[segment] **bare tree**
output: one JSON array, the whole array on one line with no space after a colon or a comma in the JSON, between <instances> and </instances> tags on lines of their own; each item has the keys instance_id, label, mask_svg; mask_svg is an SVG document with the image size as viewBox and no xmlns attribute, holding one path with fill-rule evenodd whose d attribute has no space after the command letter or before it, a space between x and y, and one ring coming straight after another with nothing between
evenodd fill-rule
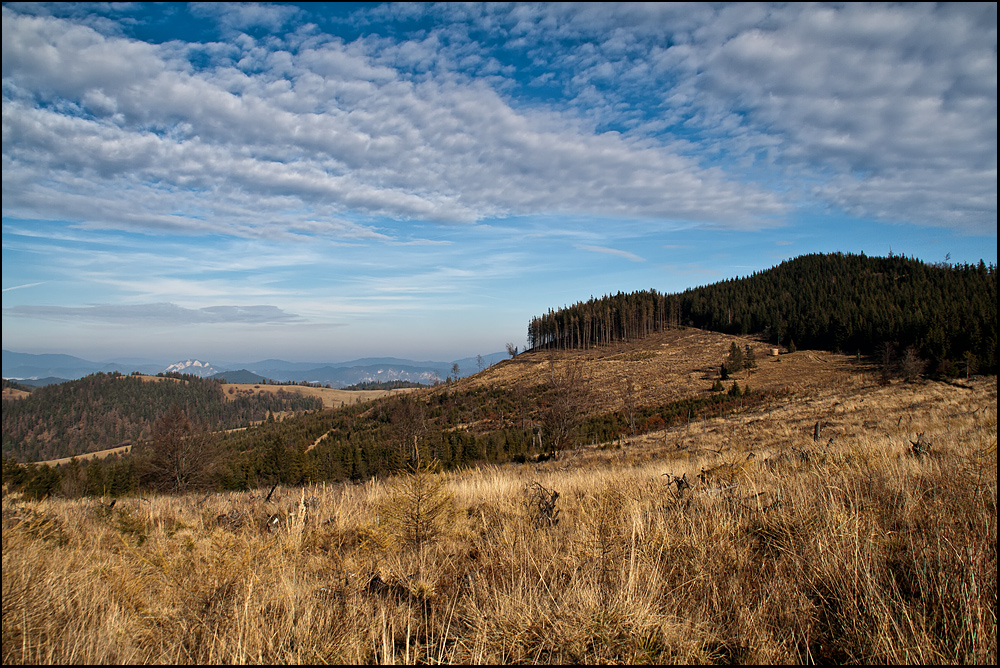
<instances>
[{"instance_id":1,"label":"bare tree","mask_svg":"<svg viewBox=\"0 0 1000 668\"><path fill-rule=\"evenodd\" d=\"M518 353L518 348L512 343L508 342L506 345L506 350L510 357L515 357Z\"/></svg>"},{"instance_id":2,"label":"bare tree","mask_svg":"<svg viewBox=\"0 0 1000 668\"><path fill-rule=\"evenodd\" d=\"M919 356L916 349L912 346L908 346L905 351L900 363L900 368L906 382L913 382L923 372L926 365L924 361Z\"/></svg>"},{"instance_id":3,"label":"bare tree","mask_svg":"<svg viewBox=\"0 0 1000 668\"><path fill-rule=\"evenodd\" d=\"M629 426L632 436L636 436L636 417L639 400L639 392L633 379L630 375L619 379L620 388L623 404L623 412L628 421Z\"/></svg>"},{"instance_id":4,"label":"bare tree","mask_svg":"<svg viewBox=\"0 0 1000 668\"><path fill-rule=\"evenodd\" d=\"M149 476L155 486L175 492L180 492L203 481L209 457L204 436L204 429L191 421L178 405L174 404L169 412L159 418L154 424L152 440L152 451L148 461L149 467Z\"/></svg>"},{"instance_id":5,"label":"bare tree","mask_svg":"<svg viewBox=\"0 0 1000 668\"><path fill-rule=\"evenodd\" d=\"M390 418L400 450L399 451L402 461L408 461L411 466L419 466L419 440L426 430L424 403L409 395L401 395L393 408Z\"/></svg>"},{"instance_id":6,"label":"bare tree","mask_svg":"<svg viewBox=\"0 0 1000 668\"><path fill-rule=\"evenodd\" d=\"M880 375L879 380L882 385L888 385L892 374L892 364L894 352L894 346L889 342L885 342L879 347L880 367Z\"/></svg>"},{"instance_id":7,"label":"bare tree","mask_svg":"<svg viewBox=\"0 0 1000 668\"><path fill-rule=\"evenodd\" d=\"M546 428L548 450L552 454L571 445L575 438L580 412L580 406L583 399L583 376L580 364L573 364L560 370L552 369L549 384L549 389L544 398L545 404L542 414L542 420Z\"/></svg>"}]
</instances>

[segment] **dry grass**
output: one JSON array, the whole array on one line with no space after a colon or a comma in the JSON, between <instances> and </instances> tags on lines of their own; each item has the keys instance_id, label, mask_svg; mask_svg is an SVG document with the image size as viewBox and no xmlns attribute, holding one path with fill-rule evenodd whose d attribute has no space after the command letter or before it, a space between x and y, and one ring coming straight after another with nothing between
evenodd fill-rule
<instances>
[{"instance_id":1,"label":"dry grass","mask_svg":"<svg viewBox=\"0 0 1000 668\"><path fill-rule=\"evenodd\" d=\"M894 385L882 388L842 380L778 407L650 435L628 446L584 448L540 465L507 466L441 474L453 506L437 518L438 540L415 547L382 521L378 510L398 502L401 486L386 482L277 491L269 504L244 494L118 500L113 508L93 500L28 502L9 494L3 498L3 663L364 663L368 662L533 663L805 663L809 662L992 663L996 661L996 378L975 380L963 387L941 384ZM558 493L558 522L536 522L527 493L533 482ZM913 456L911 444L921 432L932 447L929 455Z\"/></svg>"},{"instance_id":2,"label":"dry grass","mask_svg":"<svg viewBox=\"0 0 1000 668\"><path fill-rule=\"evenodd\" d=\"M634 343L606 346L583 350L525 352L458 382L458 388L482 386L512 388L544 382L554 373L564 372L568 368L580 368L583 389L588 396L588 410L596 413L621 409L626 379L631 380L638 405L658 405L709 393L732 343L754 347L758 366L748 377L746 370L734 375L727 385L736 380L743 388L748 382L754 390L786 390L800 394L845 390L831 381L832 376L852 388L873 383L875 372L858 363L853 356L814 351L801 351L776 357L770 355L771 346L752 338L735 336L689 328L668 330L654 334ZM452 387L446 386L437 391L450 391Z\"/></svg>"},{"instance_id":3,"label":"dry grass","mask_svg":"<svg viewBox=\"0 0 1000 668\"><path fill-rule=\"evenodd\" d=\"M267 392L273 394L280 391L288 393L311 397L316 397L322 400L324 408L338 408L345 405L351 405L358 402L366 402L389 395L412 392L415 388L405 388L389 390L347 390L310 386L294 385L250 384L228 383L223 386L224 396L229 400L234 400L238 393L247 394L257 394Z\"/></svg>"},{"instance_id":4,"label":"dry grass","mask_svg":"<svg viewBox=\"0 0 1000 668\"><path fill-rule=\"evenodd\" d=\"M267 393L273 394L280 391L305 396L321 398L324 408L338 408L344 405L353 404L359 401L365 402L385 396L402 392L411 392L411 388L388 390L364 390L354 391L305 385L257 383L246 384L240 383L226 383L223 387L225 397L232 402L239 394L247 395ZM122 376L122 378L130 378L137 377L146 382L182 382L187 383L188 381L167 376L159 376L139 375L137 376Z\"/></svg>"},{"instance_id":5,"label":"dry grass","mask_svg":"<svg viewBox=\"0 0 1000 668\"><path fill-rule=\"evenodd\" d=\"M3 388L2 393L2 399L6 400L9 399L22 399L26 397L30 396L30 392L24 390L20 390L12 388Z\"/></svg>"},{"instance_id":6,"label":"dry grass","mask_svg":"<svg viewBox=\"0 0 1000 668\"><path fill-rule=\"evenodd\" d=\"M51 466L59 466L68 464L74 459L80 461L84 461L92 459L104 459L111 456L127 454L131 450L132 445L125 445L89 453L85 453L71 457L67 457L37 462L39 464L43 464Z\"/></svg>"}]
</instances>

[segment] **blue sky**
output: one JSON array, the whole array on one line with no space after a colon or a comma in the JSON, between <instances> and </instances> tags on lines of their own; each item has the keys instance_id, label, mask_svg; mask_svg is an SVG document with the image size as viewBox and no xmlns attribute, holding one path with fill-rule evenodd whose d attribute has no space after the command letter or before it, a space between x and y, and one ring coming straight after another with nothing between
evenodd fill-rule
<instances>
[{"instance_id":1,"label":"blue sky","mask_svg":"<svg viewBox=\"0 0 1000 668\"><path fill-rule=\"evenodd\" d=\"M476 4L7 4L3 6L3 169L2 228L3 348L22 353L61 352L96 360L139 356L158 359L340 361L369 355L451 360L523 344L531 316L594 296L652 288L668 293L752 273L804 253L841 251L914 256L929 262L997 262L996 4L947 5Z\"/></svg>"}]
</instances>

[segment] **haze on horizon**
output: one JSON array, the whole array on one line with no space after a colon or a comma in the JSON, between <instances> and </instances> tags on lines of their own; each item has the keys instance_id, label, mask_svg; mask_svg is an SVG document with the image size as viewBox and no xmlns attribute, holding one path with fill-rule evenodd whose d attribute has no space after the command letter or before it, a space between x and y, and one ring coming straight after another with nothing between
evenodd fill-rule
<instances>
[{"instance_id":1,"label":"haze on horizon","mask_svg":"<svg viewBox=\"0 0 1000 668\"><path fill-rule=\"evenodd\" d=\"M25 353L66 353L93 360L129 357L216 360L340 361L372 355L448 361L523 345L530 317L594 296L652 288L668 293L752 273L809 252L904 254L928 261L997 263L996 4L945 5L545 4L197 4L10 3L3 5L2 348Z\"/></svg>"}]
</instances>

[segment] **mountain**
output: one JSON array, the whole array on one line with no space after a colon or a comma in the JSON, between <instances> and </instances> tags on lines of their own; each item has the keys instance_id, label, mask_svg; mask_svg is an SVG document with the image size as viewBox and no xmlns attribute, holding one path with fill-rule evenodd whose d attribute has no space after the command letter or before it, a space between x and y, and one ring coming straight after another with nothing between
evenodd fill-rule
<instances>
[{"instance_id":1,"label":"mountain","mask_svg":"<svg viewBox=\"0 0 1000 668\"><path fill-rule=\"evenodd\" d=\"M217 373L208 377L213 380L223 380L228 383L249 384L256 384L267 383L270 379L255 374L245 369L234 371L229 371Z\"/></svg>"},{"instance_id":2,"label":"mountain","mask_svg":"<svg viewBox=\"0 0 1000 668\"><path fill-rule=\"evenodd\" d=\"M282 382L309 382L338 388L365 382L380 382L400 380L424 384L432 384L453 375L453 364L459 364L459 377L466 377L479 371L478 358L464 358L451 362L419 361L390 357L372 357L336 363L298 363L272 359L246 365L246 369L256 374ZM482 356L484 369L507 357L506 353L497 352Z\"/></svg>"},{"instance_id":3,"label":"mountain","mask_svg":"<svg viewBox=\"0 0 1000 668\"><path fill-rule=\"evenodd\" d=\"M69 379L57 377L47 376L48 377L40 378L20 379L20 384L25 386L34 388L69 382Z\"/></svg>"},{"instance_id":4,"label":"mountain","mask_svg":"<svg viewBox=\"0 0 1000 668\"><path fill-rule=\"evenodd\" d=\"M147 360L95 362L68 355L54 354L36 355L3 350L3 378L23 380L35 380L37 385L73 380L98 372L129 374L135 371L149 375L161 373L181 373L204 377L242 370L279 382L305 382L342 387L359 383L398 380L429 384L453 375L453 364L459 364L459 378L470 375L479 371L478 358L464 358L452 362L420 361L390 357L373 357L341 362L293 362L277 359L268 359L254 363L230 362L223 364L210 364L194 358L168 365ZM507 357L505 353L492 353L482 356L484 369ZM36 379L46 379L44 384Z\"/></svg>"},{"instance_id":5,"label":"mountain","mask_svg":"<svg viewBox=\"0 0 1000 668\"><path fill-rule=\"evenodd\" d=\"M161 365L149 363L95 362L64 354L28 354L2 350L2 377L26 380L49 379L77 379L97 372L110 373L117 372L127 374L133 371L150 374L154 374L163 370Z\"/></svg>"},{"instance_id":6,"label":"mountain","mask_svg":"<svg viewBox=\"0 0 1000 668\"><path fill-rule=\"evenodd\" d=\"M165 369L163 373L178 373L194 375L198 377L204 378L216 375L220 372L214 368L210 364L190 359L185 361L172 364Z\"/></svg>"}]
</instances>

